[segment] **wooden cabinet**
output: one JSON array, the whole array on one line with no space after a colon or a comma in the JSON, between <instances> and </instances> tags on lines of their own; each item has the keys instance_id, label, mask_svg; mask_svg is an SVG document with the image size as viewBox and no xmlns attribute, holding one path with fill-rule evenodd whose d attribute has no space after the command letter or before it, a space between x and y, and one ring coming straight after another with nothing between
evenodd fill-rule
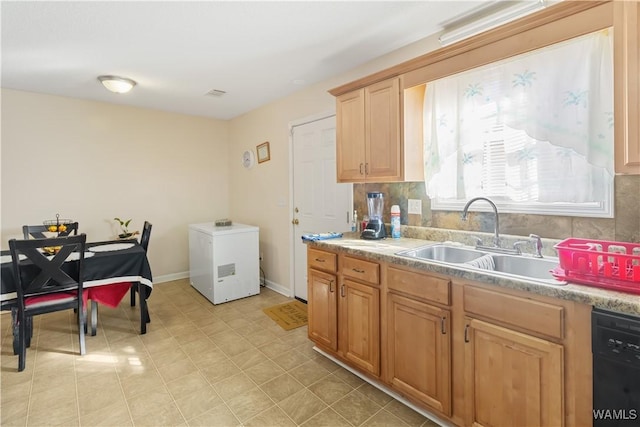
<instances>
[{"instance_id":1,"label":"wooden cabinet","mask_svg":"<svg viewBox=\"0 0 640 427\"><path fill-rule=\"evenodd\" d=\"M467 407L467 424L477 426L499 426L516 425L539 426L564 426L565 408L564 377L564 348L561 343L564 336L564 307L470 285L464 285L463 305L466 315L464 321L464 346L465 392Z\"/></svg>"},{"instance_id":2,"label":"wooden cabinet","mask_svg":"<svg viewBox=\"0 0 640 427\"><path fill-rule=\"evenodd\" d=\"M327 349L336 351L338 343L337 314L337 291L338 287L337 274L337 255L329 252L308 248L307 254L308 270L307 278L308 296L308 335L310 339Z\"/></svg>"},{"instance_id":3,"label":"wooden cabinet","mask_svg":"<svg viewBox=\"0 0 640 427\"><path fill-rule=\"evenodd\" d=\"M345 279L341 285L339 326L341 333L339 340L339 350L343 357L359 368L378 377L380 373L380 291L376 287Z\"/></svg>"},{"instance_id":4,"label":"wooden cabinet","mask_svg":"<svg viewBox=\"0 0 640 427\"><path fill-rule=\"evenodd\" d=\"M337 97L336 102L336 142L337 182L361 182L365 180L365 152L366 148L365 137L365 116L364 89L360 89Z\"/></svg>"},{"instance_id":5,"label":"wooden cabinet","mask_svg":"<svg viewBox=\"0 0 640 427\"><path fill-rule=\"evenodd\" d=\"M309 248L308 251L307 262L308 260L308 266L317 270L325 271L331 273L337 273L337 254L328 252Z\"/></svg>"},{"instance_id":6,"label":"wooden cabinet","mask_svg":"<svg viewBox=\"0 0 640 427\"><path fill-rule=\"evenodd\" d=\"M615 107L614 105L615 128L615 169L617 173L640 174L640 3L631 1L614 2L614 54L615 58L614 71L615 76L614 81Z\"/></svg>"},{"instance_id":7,"label":"wooden cabinet","mask_svg":"<svg viewBox=\"0 0 640 427\"><path fill-rule=\"evenodd\" d=\"M309 338L324 347L331 350L336 351L338 343L337 330L337 279L336 275L323 272L312 269L308 270L308 334Z\"/></svg>"},{"instance_id":8,"label":"wooden cabinet","mask_svg":"<svg viewBox=\"0 0 640 427\"><path fill-rule=\"evenodd\" d=\"M450 311L393 293L387 295L387 347L386 351L387 365L387 382L400 393L410 396L446 415L451 415L450 321Z\"/></svg>"},{"instance_id":9,"label":"wooden cabinet","mask_svg":"<svg viewBox=\"0 0 640 427\"><path fill-rule=\"evenodd\" d=\"M393 78L338 96L336 100L337 122L336 136L337 154L337 182L363 182L368 180L378 182L401 181L400 158L401 154L400 133L400 91L399 78Z\"/></svg>"},{"instance_id":10,"label":"wooden cabinet","mask_svg":"<svg viewBox=\"0 0 640 427\"><path fill-rule=\"evenodd\" d=\"M407 168L407 162L417 156L422 157L422 151L412 151L422 143L421 93L409 89L440 78L490 63L495 62L613 26L614 36L614 67L615 173L640 174L640 1L567 1L556 4L542 12L529 15L501 26L500 30L483 32L464 41L433 51L331 90L330 93L337 97L338 182L361 182L367 180L383 182L419 180L418 169ZM399 94L392 85L399 81L404 90ZM367 150L376 158L367 158Z\"/></svg>"},{"instance_id":11,"label":"wooden cabinet","mask_svg":"<svg viewBox=\"0 0 640 427\"><path fill-rule=\"evenodd\" d=\"M401 113L400 78L394 77L336 97L337 125L336 133L337 156L337 182L393 182L419 179L420 175L411 168L405 168L403 157L405 151L401 137Z\"/></svg>"},{"instance_id":12,"label":"wooden cabinet","mask_svg":"<svg viewBox=\"0 0 640 427\"><path fill-rule=\"evenodd\" d=\"M564 393L563 346L486 322L467 317L465 327L465 385L468 408L467 426L564 426Z\"/></svg>"},{"instance_id":13,"label":"wooden cabinet","mask_svg":"<svg viewBox=\"0 0 640 427\"><path fill-rule=\"evenodd\" d=\"M340 257L340 270L336 269L338 256L334 253L308 248L308 337L324 349L328 350L363 371L376 376L380 376L380 313L379 264L361 259L345 256Z\"/></svg>"},{"instance_id":14,"label":"wooden cabinet","mask_svg":"<svg viewBox=\"0 0 640 427\"><path fill-rule=\"evenodd\" d=\"M450 301L449 295L450 281L414 271L387 266L386 321L386 382L399 393L412 398L447 416L451 415L451 314L449 309L438 306L432 303L448 305Z\"/></svg>"},{"instance_id":15,"label":"wooden cabinet","mask_svg":"<svg viewBox=\"0 0 640 427\"><path fill-rule=\"evenodd\" d=\"M357 367L374 376L380 376L380 267L378 263L343 255L340 271L342 280L339 302L339 328L341 332L339 338L339 354Z\"/></svg>"},{"instance_id":16,"label":"wooden cabinet","mask_svg":"<svg viewBox=\"0 0 640 427\"><path fill-rule=\"evenodd\" d=\"M394 78L365 87L365 172L367 180L373 180L377 182L401 180L401 167L400 162L401 154L400 127L400 91L399 78Z\"/></svg>"},{"instance_id":17,"label":"wooden cabinet","mask_svg":"<svg viewBox=\"0 0 640 427\"><path fill-rule=\"evenodd\" d=\"M308 252L309 272L309 337L321 348L381 387L400 395L420 408L460 426L588 426L592 424L590 330L591 306L484 283L467 282L440 274L393 263L380 262L366 257L310 248Z\"/></svg>"}]
</instances>

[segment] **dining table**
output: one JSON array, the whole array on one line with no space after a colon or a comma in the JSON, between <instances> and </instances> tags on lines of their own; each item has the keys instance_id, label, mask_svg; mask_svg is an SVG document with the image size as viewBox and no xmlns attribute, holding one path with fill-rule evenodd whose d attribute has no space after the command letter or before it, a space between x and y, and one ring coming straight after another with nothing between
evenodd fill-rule
<instances>
[{"instance_id":1,"label":"dining table","mask_svg":"<svg viewBox=\"0 0 640 427\"><path fill-rule=\"evenodd\" d=\"M140 333L145 334L149 318L147 302L153 287L151 269L146 252L136 239L93 242L87 243L85 249L83 271L83 287L85 298L114 308L128 292L132 283L138 283L139 302L140 308ZM16 285L11 256L8 250L0 251L0 310L15 310L17 298ZM66 259L65 263L77 263L78 255L73 253ZM92 309L92 335L95 335L95 327L97 320L96 313ZM27 259L19 262L30 263Z\"/></svg>"}]
</instances>

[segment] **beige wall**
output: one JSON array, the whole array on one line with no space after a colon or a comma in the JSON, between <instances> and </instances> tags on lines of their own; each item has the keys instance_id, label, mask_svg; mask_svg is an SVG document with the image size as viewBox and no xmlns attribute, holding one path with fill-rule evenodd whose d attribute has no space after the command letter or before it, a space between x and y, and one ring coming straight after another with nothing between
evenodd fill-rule
<instances>
[{"instance_id":1,"label":"beige wall","mask_svg":"<svg viewBox=\"0 0 640 427\"><path fill-rule=\"evenodd\" d=\"M81 232L86 233L90 242L112 238L119 231L113 217L133 218L130 229L140 230L145 219L153 223L149 255L155 279L188 272L188 247L187 226L191 223L208 221L229 215L228 122L97 102L2 89L1 167L1 247L6 250L8 239L21 236L21 225L26 224L39 224L46 219L55 219L56 213L79 222Z\"/></svg>"},{"instance_id":2,"label":"beige wall","mask_svg":"<svg viewBox=\"0 0 640 427\"><path fill-rule=\"evenodd\" d=\"M327 90L423 54L438 47L435 36L400 49L329 80L319 83L230 121L222 121L117 105L2 89L2 123L1 246L6 249L8 238L20 236L21 226L26 223L37 224L57 214L79 221L81 230L93 241L112 238L117 230L113 216L132 218L134 229L140 229L145 219L154 223L149 253L155 280L183 277L188 273L188 224L229 216L236 221L260 226L260 248L264 256L262 266L270 283L285 292L292 293L293 285L290 281L292 240L289 171L290 153L289 126L298 120L321 113L336 111L334 99ZM265 141L270 141L271 160L247 170L241 166L241 153ZM61 171L46 170L55 164L65 165ZM29 176L19 179L15 177L25 173Z\"/></svg>"},{"instance_id":3,"label":"beige wall","mask_svg":"<svg viewBox=\"0 0 640 427\"><path fill-rule=\"evenodd\" d=\"M257 109L230 121L230 167L231 181L230 196L233 219L260 226L260 249L264 256L261 265L265 272L267 281L276 288L288 290L291 295L294 287L290 280L292 241L292 213L289 177L290 149L289 126L297 121L318 114L335 111L335 98L327 92L330 89L392 66L438 48L437 37L431 37L403 48L332 79L316 84L278 101ZM256 145L269 140L271 149L271 160L247 170L241 164L242 151L249 149L255 150Z\"/></svg>"},{"instance_id":4,"label":"beige wall","mask_svg":"<svg viewBox=\"0 0 640 427\"><path fill-rule=\"evenodd\" d=\"M292 295L291 270L292 240L290 178L290 149L289 128L291 124L317 114L335 111L334 99L327 90L413 58L438 48L437 37L431 37L400 49L329 80L310 86L270 104L229 121L223 121L103 103L2 89L1 176L1 246L6 249L8 238L20 236L20 227L26 223L37 224L58 214L80 221L80 228L93 241L112 238L117 231L113 216L133 218L134 229L140 229L145 218L154 224L149 254L155 278L167 280L188 275L188 224L226 217L260 227L260 250L264 256L262 263L269 284ZM271 160L247 170L241 165L241 153L266 141L270 142ZM56 171L53 165L63 165Z\"/></svg>"}]
</instances>

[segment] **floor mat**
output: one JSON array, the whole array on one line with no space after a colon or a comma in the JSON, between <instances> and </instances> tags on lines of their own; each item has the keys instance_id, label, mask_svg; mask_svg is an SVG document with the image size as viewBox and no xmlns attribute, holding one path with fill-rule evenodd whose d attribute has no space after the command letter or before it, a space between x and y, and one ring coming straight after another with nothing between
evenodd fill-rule
<instances>
[{"instance_id":1,"label":"floor mat","mask_svg":"<svg viewBox=\"0 0 640 427\"><path fill-rule=\"evenodd\" d=\"M263 309L263 312L266 314L285 330L291 330L306 325L308 320L307 313L307 305L297 300L285 303Z\"/></svg>"}]
</instances>

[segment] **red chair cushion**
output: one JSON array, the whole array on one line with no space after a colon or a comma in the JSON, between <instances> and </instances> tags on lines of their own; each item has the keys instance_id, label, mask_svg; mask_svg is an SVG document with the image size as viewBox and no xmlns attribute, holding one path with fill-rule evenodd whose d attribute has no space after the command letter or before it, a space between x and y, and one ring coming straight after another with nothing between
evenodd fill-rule
<instances>
[{"instance_id":1,"label":"red chair cushion","mask_svg":"<svg viewBox=\"0 0 640 427\"><path fill-rule=\"evenodd\" d=\"M25 298L25 307L29 307L31 308L37 305L42 306L59 302L63 300L70 300L75 298L77 293L76 291L70 291L68 292L61 292L39 295ZM83 291L83 298L86 305L87 295Z\"/></svg>"}]
</instances>

